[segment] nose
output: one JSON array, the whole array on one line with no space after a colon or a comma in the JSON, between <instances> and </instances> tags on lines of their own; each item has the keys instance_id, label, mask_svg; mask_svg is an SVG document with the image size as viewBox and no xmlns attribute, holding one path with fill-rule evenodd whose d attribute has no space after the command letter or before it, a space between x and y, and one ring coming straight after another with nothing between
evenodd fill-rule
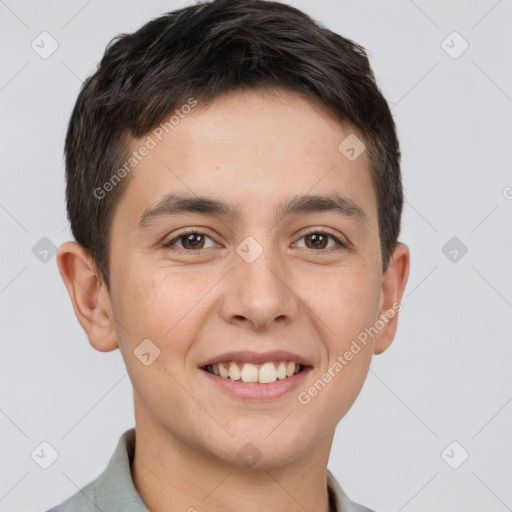
<instances>
[{"instance_id":1,"label":"nose","mask_svg":"<svg viewBox=\"0 0 512 512\"><path fill-rule=\"evenodd\" d=\"M278 323L283 325L292 322L298 318L299 300L294 290L292 279L289 272L287 273L283 265L279 260L278 255L273 254L271 250L265 249L257 259L249 263L237 255L235 259L234 267L227 277L221 304L221 313L225 321L231 324L237 324L254 330L261 331L268 329L274 324Z\"/></svg>"}]
</instances>

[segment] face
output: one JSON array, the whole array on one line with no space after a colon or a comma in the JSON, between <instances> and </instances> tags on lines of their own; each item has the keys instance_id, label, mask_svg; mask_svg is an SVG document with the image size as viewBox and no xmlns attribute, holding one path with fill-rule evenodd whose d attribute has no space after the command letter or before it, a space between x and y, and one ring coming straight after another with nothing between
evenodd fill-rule
<instances>
[{"instance_id":1,"label":"face","mask_svg":"<svg viewBox=\"0 0 512 512\"><path fill-rule=\"evenodd\" d=\"M392 336L386 326L354 348L354 343L390 306L383 283L376 196L371 182L367 150L353 161L340 151L339 144L355 130L334 120L327 112L291 92L267 93L247 91L222 95L206 108L199 105L159 141L132 171L129 182L112 220L110 309L115 320L115 337L131 376L137 419L210 456L235 463L249 440L262 456L261 464L277 465L314 451L322 440L332 435L334 428L356 399L365 379L373 352L383 350ZM247 380L254 379L254 369L274 382L241 382L217 376L218 366L205 367L218 360L227 361L223 369L236 379L231 360ZM294 362L300 362L299 373L285 378L280 362L295 372ZM133 141L134 151L146 140Z\"/></svg>"}]
</instances>

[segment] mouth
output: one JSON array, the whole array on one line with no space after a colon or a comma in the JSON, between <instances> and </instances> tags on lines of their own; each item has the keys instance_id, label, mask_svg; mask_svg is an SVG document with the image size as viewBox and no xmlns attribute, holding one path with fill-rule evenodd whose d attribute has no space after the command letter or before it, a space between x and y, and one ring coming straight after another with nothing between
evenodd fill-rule
<instances>
[{"instance_id":1,"label":"mouth","mask_svg":"<svg viewBox=\"0 0 512 512\"><path fill-rule=\"evenodd\" d=\"M305 370L305 366L293 361L267 361L262 364L256 364L248 362L238 361L231 360L207 365L201 369L210 373L223 379L229 379L233 381L241 381L247 383L269 384L280 380L284 380Z\"/></svg>"},{"instance_id":2,"label":"mouth","mask_svg":"<svg viewBox=\"0 0 512 512\"><path fill-rule=\"evenodd\" d=\"M244 399L254 398L258 399L278 397L294 388L304 379L306 374L313 368L303 357L288 352L277 351L260 354L248 352L232 352L221 355L202 363L200 367L209 381L218 384L221 388Z\"/></svg>"}]
</instances>

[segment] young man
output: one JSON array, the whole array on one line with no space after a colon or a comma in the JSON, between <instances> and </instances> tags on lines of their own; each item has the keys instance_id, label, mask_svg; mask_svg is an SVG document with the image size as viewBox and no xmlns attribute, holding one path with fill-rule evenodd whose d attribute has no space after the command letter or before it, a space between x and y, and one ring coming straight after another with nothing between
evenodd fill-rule
<instances>
[{"instance_id":1,"label":"young man","mask_svg":"<svg viewBox=\"0 0 512 512\"><path fill-rule=\"evenodd\" d=\"M348 512L369 510L350 501L327 468L335 428L361 391L372 357L388 348L396 332L398 313L409 270L408 246L398 242L402 204L399 146L391 113L377 86L362 47L321 27L303 13L285 4L256 0L216 1L190 6L153 20L133 34L121 36L109 45L96 73L85 82L71 117L65 145L68 213L75 240L59 247L58 265L79 321L93 347L101 352L120 349L133 385L136 426L122 436L105 472L54 511L270 511Z\"/></svg>"}]
</instances>

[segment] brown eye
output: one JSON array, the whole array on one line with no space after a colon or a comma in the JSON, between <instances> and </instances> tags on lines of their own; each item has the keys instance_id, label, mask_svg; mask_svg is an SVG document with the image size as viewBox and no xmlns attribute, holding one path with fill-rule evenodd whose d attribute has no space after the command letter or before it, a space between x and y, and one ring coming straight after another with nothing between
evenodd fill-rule
<instances>
[{"instance_id":1,"label":"brown eye","mask_svg":"<svg viewBox=\"0 0 512 512\"><path fill-rule=\"evenodd\" d=\"M325 249L329 236L322 233L314 233L304 236L305 240L309 240L310 241L309 245L306 241L306 246L309 248Z\"/></svg>"},{"instance_id":2,"label":"brown eye","mask_svg":"<svg viewBox=\"0 0 512 512\"><path fill-rule=\"evenodd\" d=\"M188 249L202 249L204 245L204 235L197 233L192 233L182 236L178 238L182 243L183 248Z\"/></svg>"},{"instance_id":3,"label":"brown eye","mask_svg":"<svg viewBox=\"0 0 512 512\"><path fill-rule=\"evenodd\" d=\"M172 248L176 247L176 249L191 252L198 251L203 249L208 248L205 244L207 239L212 240L211 237L206 234L199 231L191 231L193 230L180 234L162 245L163 248Z\"/></svg>"},{"instance_id":4,"label":"brown eye","mask_svg":"<svg viewBox=\"0 0 512 512\"><path fill-rule=\"evenodd\" d=\"M309 249L318 250L318 251L331 249L337 245L338 249L346 247L336 236L322 231L313 231L302 236L300 240L305 240L305 248ZM333 240L335 244L328 247L329 239Z\"/></svg>"}]
</instances>

